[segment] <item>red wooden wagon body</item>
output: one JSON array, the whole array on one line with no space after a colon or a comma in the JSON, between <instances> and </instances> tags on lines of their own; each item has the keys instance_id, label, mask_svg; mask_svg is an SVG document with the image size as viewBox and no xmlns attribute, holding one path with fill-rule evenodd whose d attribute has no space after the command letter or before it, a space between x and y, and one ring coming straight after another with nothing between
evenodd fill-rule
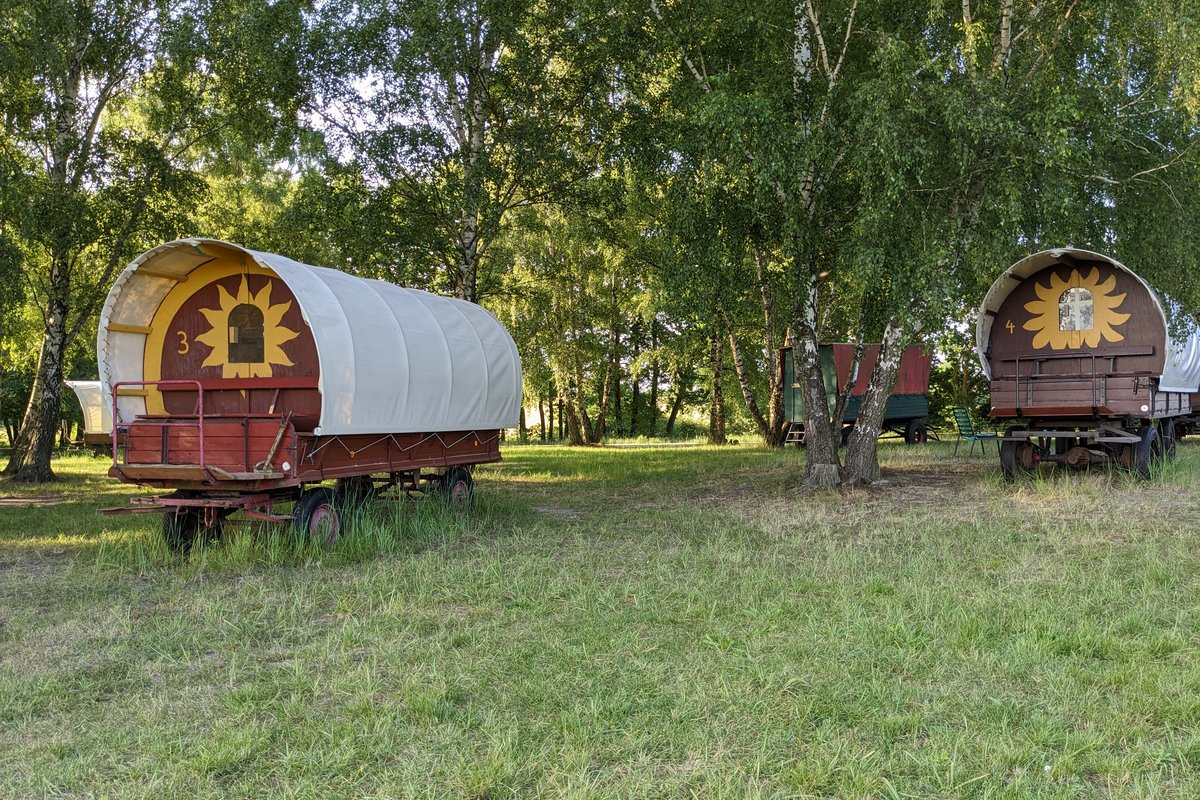
<instances>
[{"instance_id":1,"label":"red wooden wagon body","mask_svg":"<svg viewBox=\"0 0 1200 800\"><path fill-rule=\"evenodd\" d=\"M174 490L172 494L150 499L146 509L165 509L164 530L170 543L185 549L195 536L235 510L273 520L293 519L272 513L275 503L297 501L294 517L301 526L323 525L321 536L336 535L337 511L348 501L384 485L402 484L416 490L435 486L460 495L470 491L469 465L499 460L499 431L516 423L521 387L520 361L512 339L495 317L477 305L309 265L215 240L191 239L167 243L140 256L118 277L102 313L97 345L102 385L113 406L112 476L126 482ZM301 490L329 479L339 479L339 492Z\"/></svg>"}]
</instances>

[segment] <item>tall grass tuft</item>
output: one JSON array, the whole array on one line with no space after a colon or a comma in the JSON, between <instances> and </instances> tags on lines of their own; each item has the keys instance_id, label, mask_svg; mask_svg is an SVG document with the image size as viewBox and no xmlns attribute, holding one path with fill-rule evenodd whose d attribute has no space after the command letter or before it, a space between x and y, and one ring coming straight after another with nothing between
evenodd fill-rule
<instances>
[{"instance_id":1,"label":"tall grass tuft","mask_svg":"<svg viewBox=\"0 0 1200 800\"><path fill-rule=\"evenodd\" d=\"M221 535L213 541L198 541L188 556L170 552L160 534L157 515L146 515L145 533L99 541L95 556L98 567L142 574L172 568L188 574L237 572L271 566L305 566L353 563L384 554L407 553L449 547L485 532L491 537L510 527L519 508L510 503L476 495L469 503L455 505L436 495L388 495L342 510L340 536L331 546L311 541L289 523L275 523L244 518L240 513L225 521Z\"/></svg>"}]
</instances>

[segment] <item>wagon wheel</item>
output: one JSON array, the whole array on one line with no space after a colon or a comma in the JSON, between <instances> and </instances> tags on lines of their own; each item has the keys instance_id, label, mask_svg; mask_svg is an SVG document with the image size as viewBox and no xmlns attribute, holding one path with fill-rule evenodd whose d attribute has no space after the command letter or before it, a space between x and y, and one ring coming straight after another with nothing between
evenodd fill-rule
<instances>
[{"instance_id":1,"label":"wagon wheel","mask_svg":"<svg viewBox=\"0 0 1200 800\"><path fill-rule=\"evenodd\" d=\"M904 441L908 444L923 444L928 442L928 428L924 423L919 420L910 420L906 425L904 433Z\"/></svg>"},{"instance_id":2,"label":"wagon wheel","mask_svg":"<svg viewBox=\"0 0 1200 800\"><path fill-rule=\"evenodd\" d=\"M307 540L326 546L333 544L341 534L341 515L334 491L326 487L321 487L305 492L296 503L293 513L293 525L295 530Z\"/></svg>"},{"instance_id":3,"label":"wagon wheel","mask_svg":"<svg viewBox=\"0 0 1200 800\"><path fill-rule=\"evenodd\" d=\"M185 556L189 555L197 538L197 534L201 527L199 510L195 508L178 507L164 511L162 522L162 531L164 539L169 551L174 554Z\"/></svg>"},{"instance_id":4,"label":"wagon wheel","mask_svg":"<svg viewBox=\"0 0 1200 800\"><path fill-rule=\"evenodd\" d=\"M1177 455L1178 434L1177 436L1176 421L1173 419L1166 419L1161 422L1161 443L1166 461L1173 461Z\"/></svg>"},{"instance_id":5,"label":"wagon wheel","mask_svg":"<svg viewBox=\"0 0 1200 800\"><path fill-rule=\"evenodd\" d=\"M1132 471L1134 475L1143 480L1149 479L1153 470L1160 466L1163 459L1163 446L1157 430L1153 425L1145 425L1139 433L1139 442L1133 445L1133 458Z\"/></svg>"},{"instance_id":6,"label":"wagon wheel","mask_svg":"<svg viewBox=\"0 0 1200 800\"><path fill-rule=\"evenodd\" d=\"M1020 472L1032 470L1036 464L1034 445L1027 440L1022 442L1007 440L1000 442L1000 459L1002 471L1005 479L1010 481L1015 479ZM1015 429L1011 428L1004 433L1006 438L1012 435Z\"/></svg>"},{"instance_id":7,"label":"wagon wheel","mask_svg":"<svg viewBox=\"0 0 1200 800\"><path fill-rule=\"evenodd\" d=\"M466 504L471 500L473 493L473 480L469 471L461 467L452 467L442 477L440 491L448 502L454 504Z\"/></svg>"}]
</instances>

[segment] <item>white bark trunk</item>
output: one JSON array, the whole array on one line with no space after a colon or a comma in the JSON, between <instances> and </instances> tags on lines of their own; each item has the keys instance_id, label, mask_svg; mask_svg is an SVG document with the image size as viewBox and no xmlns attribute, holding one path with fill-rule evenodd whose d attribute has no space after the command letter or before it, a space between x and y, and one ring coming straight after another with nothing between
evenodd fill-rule
<instances>
[{"instance_id":1,"label":"white bark trunk","mask_svg":"<svg viewBox=\"0 0 1200 800\"><path fill-rule=\"evenodd\" d=\"M900 360L904 350L903 330L894 317L888 323L885 329L879 355L866 393L859 408L854 427L850 436L847 457L845 482L849 484L868 484L876 482L882 477L879 465L877 445L886 411L887 404L895 384Z\"/></svg>"}]
</instances>

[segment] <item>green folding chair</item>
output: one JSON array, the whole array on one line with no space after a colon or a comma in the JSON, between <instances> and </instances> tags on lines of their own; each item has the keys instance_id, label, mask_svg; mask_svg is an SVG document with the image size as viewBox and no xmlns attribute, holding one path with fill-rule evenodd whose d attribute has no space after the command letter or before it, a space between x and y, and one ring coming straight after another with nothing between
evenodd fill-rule
<instances>
[{"instance_id":1,"label":"green folding chair","mask_svg":"<svg viewBox=\"0 0 1200 800\"><path fill-rule=\"evenodd\" d=\"M986 442L991 441L996 442L997 451L999 455L999 434L995 432L980 431L976 427L968 410L963 407L954 407L953 412L957 429L958 438L955 444L955 455L957 452L960 442L965 440L970 442L969 455L973 450L976 442L980 444L981 454L986 454Z\"/></svg>"}]
</instances>

